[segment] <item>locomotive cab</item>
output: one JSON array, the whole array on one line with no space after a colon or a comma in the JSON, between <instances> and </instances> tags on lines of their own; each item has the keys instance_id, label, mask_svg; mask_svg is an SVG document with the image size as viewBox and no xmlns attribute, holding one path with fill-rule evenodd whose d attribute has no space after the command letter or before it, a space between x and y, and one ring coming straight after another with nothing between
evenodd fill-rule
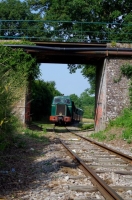
<instances>
[{"instance_id":1,"label":"locomotive cab","mask_svg":"<svg viewBox=\"0 0 132 200\"><path fill-rule=\"evenodd\" d=\"M52 102L51 108L51 112L50 121L55 123L59 123L59 124L71 122L72 118L72 102L70 98L71 97L65 96L57 96L56 98L55 96Z\"/></svg>"}]
</instances>

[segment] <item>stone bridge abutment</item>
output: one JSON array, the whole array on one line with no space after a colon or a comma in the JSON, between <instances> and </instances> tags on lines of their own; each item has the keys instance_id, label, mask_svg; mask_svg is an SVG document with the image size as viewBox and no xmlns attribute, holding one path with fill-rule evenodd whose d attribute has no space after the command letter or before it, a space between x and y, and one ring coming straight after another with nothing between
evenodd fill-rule
<instances>
[{"instance_id":1,"label":"stone bridge abutment","mask_svg":"<svg viewBox=\"0 0 132 200\"><path fill-rule=\"evenodd\" d=\"M105 58L103 63L101 64L103 65L98 66L96 72L97 77L96 82L96 86L95 109L95 132L100 131L105 129L109 121L110 120L114 119L118 116L119 116L123 109L127 107L129 107L130 103L129 92L129 87L130 81L126 76L122 75L121 70L122 65L128 64L132 64L132 58L124 57L119 57L111 56Z\"/></svg>"}]
</instances>

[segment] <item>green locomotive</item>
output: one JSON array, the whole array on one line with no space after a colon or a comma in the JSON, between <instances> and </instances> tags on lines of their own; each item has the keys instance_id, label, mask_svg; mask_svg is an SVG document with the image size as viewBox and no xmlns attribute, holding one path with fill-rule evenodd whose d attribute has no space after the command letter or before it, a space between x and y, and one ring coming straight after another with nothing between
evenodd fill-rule
<instances>
[{"instance_id":1,"label":"green locomotive","mask_svg":"<svg viewBox=\"0 0 132 200\"><path fill-rule=\"evenodd\" d=\"M53 99L51 107L51 115L49 120L54 123L56 124L58 123L62 124L63 123L70 123L75 121L79 121L78 122L82 120L83 110L79 108L76 108L74 104L74 103L69 96L55 96Z\"/></svg>"}]
</instances>

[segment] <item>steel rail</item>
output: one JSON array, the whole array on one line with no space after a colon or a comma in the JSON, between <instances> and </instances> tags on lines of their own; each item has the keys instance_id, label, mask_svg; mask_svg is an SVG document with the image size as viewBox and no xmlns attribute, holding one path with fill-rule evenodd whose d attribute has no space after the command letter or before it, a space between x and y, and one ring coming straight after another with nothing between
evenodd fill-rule
<instances>
[{"instance_id":1,"label":"steel rail","mask_svg":"<svg viewBox=\"0 0 132 200\"><path fill-rule=\"evenodd\" d=\"M90 176L92 177L91 181L98 189L103 196L108 200L123 200L122 197L121 197L110 187L99 177L96 173L81 160L75 153L71 150L70 149L60 138L58 138L59 140L66 149L68 152L69 156L71 156L75 162L76 160L76 162L80 164L79 165L78 167L84 172L86 176Z\"/></svg>"},{"instance_id":2,"label":"steel rail","mask_svg":"<svg viewBox=\"0 0 132 200\"><path fill-rule=\"evenodd\" d=\"M103 144L97 143L99 142L93 141L93 140L82 136L73 132L71 133L76 134L74 135L78 136L84 139L85 140L86 140L92 143L93 144L94 144L100 147L105 150L109 150L108 151L117 155L123 159L124 160L131 164L132 164L132 157L121 152L111 148ZM71 132L68 128L67 130L69 130Z\"/></svg>"}]
</instances>

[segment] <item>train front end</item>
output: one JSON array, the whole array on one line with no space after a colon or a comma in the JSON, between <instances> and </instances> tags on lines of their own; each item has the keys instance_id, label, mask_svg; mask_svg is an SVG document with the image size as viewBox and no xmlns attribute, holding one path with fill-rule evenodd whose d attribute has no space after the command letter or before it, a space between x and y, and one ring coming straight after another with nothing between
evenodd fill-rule
<instances>
[{"instance_id":1,"label":"train front end","mask_svg":"<svg viewBox=\"0 0 132 200\"><path fill-rule=\"evenodd\" d=\"M63 124L70 123L72 120L72 104L71 99L67 96L56 96L58 97L54 97L51 107L51 112L50 121L56 124Z\"/></svg>"}]
</instances>

